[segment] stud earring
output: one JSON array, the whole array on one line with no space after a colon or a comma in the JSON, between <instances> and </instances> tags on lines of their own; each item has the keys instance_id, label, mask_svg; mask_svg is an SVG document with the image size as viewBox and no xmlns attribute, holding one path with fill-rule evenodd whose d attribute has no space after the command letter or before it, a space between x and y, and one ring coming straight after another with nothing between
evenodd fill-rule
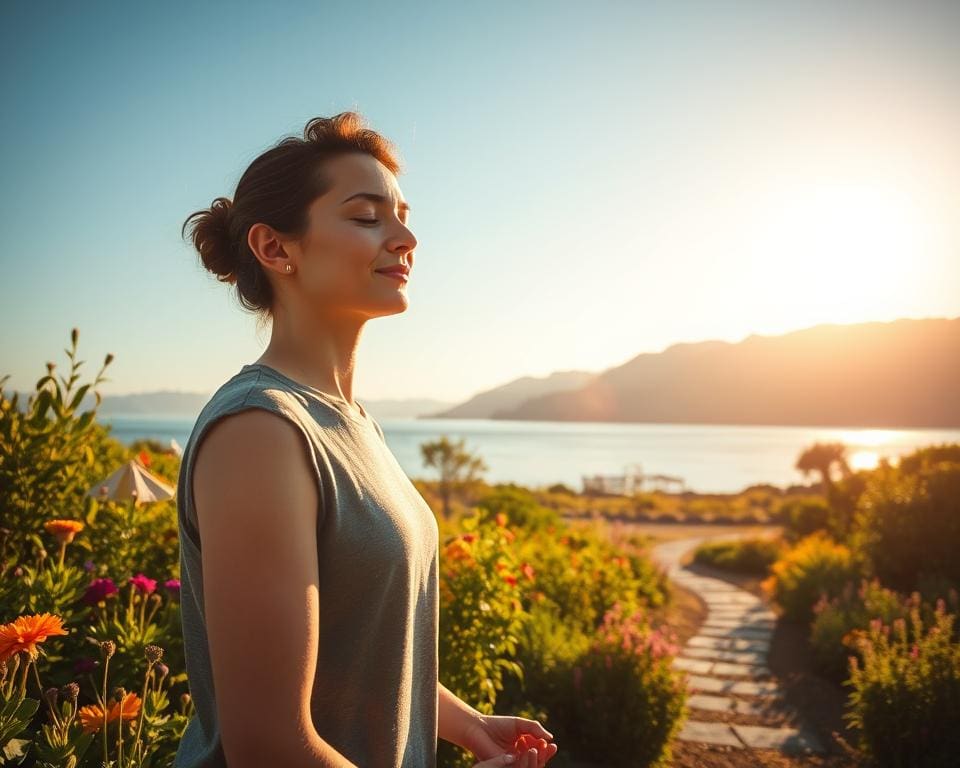
<instances>
[{"instance_id":1,"label":"stud earring","mask_svg":"<svg viewBox=\"0 0 960 768\"><path fill-rule=\"evenodd\" d=\"M288 264L285 267L286 272L288 272L288 273L292 271L292 265Z\"/></svg>"}]
</instances>

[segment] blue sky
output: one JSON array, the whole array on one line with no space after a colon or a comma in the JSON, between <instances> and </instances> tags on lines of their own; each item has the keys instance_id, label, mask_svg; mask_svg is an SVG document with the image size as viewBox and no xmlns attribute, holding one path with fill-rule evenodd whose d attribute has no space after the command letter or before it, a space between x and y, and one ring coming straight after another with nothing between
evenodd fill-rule
<instances>
[{"instance_id":1,"label":"blue sky","mask_svg":"<svg viewBox=\"0 0 960 768\"><path fill-rule=\"evenodd\" d=\"M406 170L399 180L419 243L407 312L367 323L353 391L358 398L429 397L457 400L516 377L569 369L600 370L673 343L786 331L815 324L960 314L960 3L546 2L428 3L4 3L0 27L2 251L0 270L0 374L12 374L7 387L30 390L49 359L64 370L70 329L78 326L84 369L91 377L108 351L116 355L102 394L168 389L210 391L260 353L269 339L237 305L230 288L205 272L179 231L186 215L233 191L246 164L279 139L299 132L309 118L355 108L398 145Z\"/></svg>"}]
</instances>

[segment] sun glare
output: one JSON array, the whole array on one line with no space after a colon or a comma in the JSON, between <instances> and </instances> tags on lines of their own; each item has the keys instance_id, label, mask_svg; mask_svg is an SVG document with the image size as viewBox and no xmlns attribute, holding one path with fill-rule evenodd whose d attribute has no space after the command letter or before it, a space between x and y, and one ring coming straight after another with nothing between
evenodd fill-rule
<instances>
[{"instance_id":1,"label":"sun glare","mask_svg":"<svg viewBox=\"0 0 960 768\"><path fill-rule=\"evenodd\" d=\"M763 289L781 288L785 302L783 309L797 325L826 321L852 322L882 315L911 278L911 267L927 247L931 235L920 206L907 190L890 183L839 183L827 182L800 184L794 181L782 195L772 195L766 211L758 212L754 278Z\"/></svg>"}]
</instances>

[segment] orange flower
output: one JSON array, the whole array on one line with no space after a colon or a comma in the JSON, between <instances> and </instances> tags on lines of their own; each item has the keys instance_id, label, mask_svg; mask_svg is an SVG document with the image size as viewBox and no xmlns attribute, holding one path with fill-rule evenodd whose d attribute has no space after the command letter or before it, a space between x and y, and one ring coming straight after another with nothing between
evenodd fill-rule
<instances>
[{"instance_id":1,"label":"orange flower","mask_svg":"<svg viewBox=\"0 0 960 768\"><path fill-rule=\"evenodd\" d=\"M42 642L52 635L67 635L61 617L48 613L21 616L7 624L0 626L0 661L5 661L18 652L27 651L32 659L37 659L38 653L37 644Z\"/></svg>"},{"instance_id":2,"label":"orange flower","mask_svg":"<svg viewBox=\"0 0 960 768\"><path fill-rule=\"evenodd\" d=\"M503 575L503 579L512 586L516 586L517 582L516 577L512 574L508 573Z\"/></svg>"},{"instance_id":3,"label":"orange flower","mask_svg":"<svg viewBox=\"0 0 960 768\"><path fill-rule=\"evenodd\" d=\"M122 702L114 702L107 714L107 723L122 719L128 721L138 717L141 702L136 693L130 692L124 696ZM97 731L103 726L104 716L103 708L98 704L81 707L77 714L80 720L85 733L92 733Z\"/></svg>"},{"instance_id":4,"label":"orange flower","mask_svg":"<svg viewBox=\"0 0 960 768\"><path fill-rule=\"evenodd\" d=\"M47 521L44 525L45 530L49 533L53 534L60 543L69 543L73 541L74 536L84 528L84 524L78 521L61 519Z\"/></svg>"},{"instance_id":5,"label":"orange flower","mask_svg":"<svg viewBox=\"0 0 960 768\"><path fill-rule=\"evenodd\" d=\"M497 526L501 527L505 527L507 525L508 519L506 514L501 512L502 513L497 513L495 518Z\"/></svg>"},{"instance_id":6,"label":"orange flower","mask_svg":"<svg viewBox=\"0 0 960 768\"><path fill-rule=\"evenodd\" d=\"M445 555L452 560L473 560L471 549L467 543L463 540L458 538L450 542L445 549Z\"/></svg>"}]
</instances>

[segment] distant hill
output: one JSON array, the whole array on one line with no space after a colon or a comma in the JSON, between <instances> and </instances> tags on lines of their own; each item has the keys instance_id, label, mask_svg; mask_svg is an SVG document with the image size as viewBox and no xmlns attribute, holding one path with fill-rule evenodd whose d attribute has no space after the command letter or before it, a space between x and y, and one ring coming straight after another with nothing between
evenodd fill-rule
<instances>
[{"instance_id":1,"label":"distant hill","mask_svg":"<svg viewBox=\"0 0 960 768\"><path fill-rule=\"evenodd\" d=\"M624 364L605 371L576 390L544 394L491 414L491 418L522 420L885 427L892 428L960 428L960 317L951 319L912 319L844 325L824 324L776 336L752 335L737 343L718 341L674 344L660 353L643 353Z\"/></svg>"},{"instance_id":2,"label":"distant hill","mask_svg":"<svg viewBox=\"0 0 960 768\"><path fill-rule=\"evenodd\" d=\"M421 416L421 418L490 418L497 411L514 408L531 399L539 396L579 389L596 377L595 373L579 371L561 371L553 373L546 377L523 377L489 390L483 391L457 406Z\"/></svg>"}]
</instances>

